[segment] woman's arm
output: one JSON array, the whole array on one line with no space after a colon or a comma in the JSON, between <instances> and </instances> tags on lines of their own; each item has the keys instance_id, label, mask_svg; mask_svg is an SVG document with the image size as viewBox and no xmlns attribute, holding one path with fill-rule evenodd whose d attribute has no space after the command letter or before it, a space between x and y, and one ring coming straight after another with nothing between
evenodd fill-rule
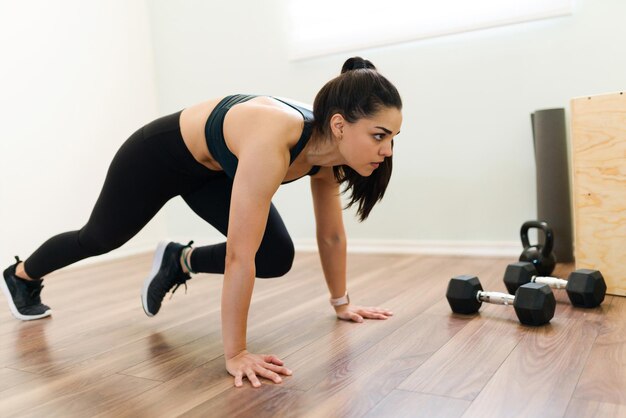
<instances>
[{"instance_id":1,"label":"woman's arm","mask_svg":"<svg viewBox=\"0 0 626 418\"><path fill-rule=\"evenodd\" d=\"M252 354L248 352L246 342L247 320L255 278L255 257L263 237L271 204L271 199L284 178L289 166L289 148L276 139L286 136L283 130L284 121L280 119L273 121L266 118L260 124L246 114L241 121L231 118L231 122L236 122L250 130L237 132L243 135L249 135L250 140L233 135L231 145L235 149L239 161L233 184L229 217L225 270L221 309L222 321L222 332L226 365L228 372L235 377L235 386L242 386L242 379L246 376L254 387L261 386L257 376L263 376L278 383L282 380L277 373L290 374L289 370L283 367L282 361L274 356ZM236 115L243 112L232 112Z\"/></svg>"},{"instance_id":2,"label":"woman's arm","mask_svg":"<svg viewBox=\"0 0 626 418\"><path fill-rule=\"evenodd\" d=\"M239 154L239 162L233 185L230 208L225 268L221 307L223 344L227 371L235 377L235 387L241 387L245 376L255 388L261 385L257 376L265 377L277 383L282 381L278 373L288 375L292 373L283 366L283 362L275 356L267 355L256 355L248 352L246 342L247 319L255 278L255 257L264 233L272 196L283 179L289 163L289 153L284 154L269 144L263 145L263 141L255 141L255 146L248 147Z\"/></svg>"},{"instance_id":3,"label":"woman's arm","mask_svg":"<svg viewBox=\"0 0 626 418\"><path fill-rule=\"evenodd\" d=\"M335 180L331 167L324 167L317 174L311 178L311 186L316 222L316 233L321 262L328 288L333 299L342 297L347 293L346 274L347 240L343 223L339 184ZM387 309L375 307L361 307L349 303L334 308L338 318L362 323L364 318L373 319L386 319L394 314Z\"/></svg>"},{"instance_id":4,"label":"woman's arm","mask_svg":"<svg viewBox=\"0 0 626 418\"><path fill-rule=\"evenodd\" d=\"M269 211L271 199L281 181L284 177L282 156L278 154L272 155L272 148L258 149L252 146L249 152L256 152L254 156L240 155L239 162L233 185L229 218L226 260L222 298L222 327L224 347L224 354L228 360L246 349L246 332L247 318L255 277L255 255L260 245L264 232ZM267 161L275 161L269 165Z\"/></svg>"},{"instance_id":5,"label":"woman's arm","mask_svg":"<svg viewBox=\"0 0 626 418\"><path fill-rule=\"evenodd\" d=\"M331 167L323 167L317 175L311 178L311 186L316 224L316 235L320 258L326 281L332 298L339 298L345 295L346 291L346 249L347 243L344 225L343 226L342 210L339 185L334 178Z\"/></svg>"}]
</instances>

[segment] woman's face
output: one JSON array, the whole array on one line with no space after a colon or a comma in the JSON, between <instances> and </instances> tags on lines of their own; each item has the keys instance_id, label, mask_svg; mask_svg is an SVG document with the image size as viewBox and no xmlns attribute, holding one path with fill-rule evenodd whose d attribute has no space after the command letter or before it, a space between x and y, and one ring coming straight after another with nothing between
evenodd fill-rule
<instances>
[{"instance_id":1,"label":"woman's face","mask_svg":"<svg viewBox=\"0 0 626 418\"><path fill-rule=\"evenodd\" d=\"M347 164L362 176L370 176L386 158L392 156L392 140L400 131L402 120L402 114L400 110L394 107L382 109L371 117L362 118L354 123L348 123L344 118L338 129L333 129L334 132L339 132L339 139L338 147Z\"/></svg>"}]
</instances>

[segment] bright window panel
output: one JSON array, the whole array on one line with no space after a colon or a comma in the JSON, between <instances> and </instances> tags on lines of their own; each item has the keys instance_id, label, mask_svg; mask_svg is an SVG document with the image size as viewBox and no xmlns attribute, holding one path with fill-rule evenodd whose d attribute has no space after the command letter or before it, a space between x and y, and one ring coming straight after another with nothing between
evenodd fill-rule
<instances>
[{"instance_id":1,"label":"bright window panel","mask_svg":"<svg viewBox=\"0 0 626 418\"><path fill-rule=\"evenodd\" d=\"M413 0L287 0L291 39L291 59L299 59L432 37L535 20L572 15L575 0Z\"/></svg>"}]
</instances>

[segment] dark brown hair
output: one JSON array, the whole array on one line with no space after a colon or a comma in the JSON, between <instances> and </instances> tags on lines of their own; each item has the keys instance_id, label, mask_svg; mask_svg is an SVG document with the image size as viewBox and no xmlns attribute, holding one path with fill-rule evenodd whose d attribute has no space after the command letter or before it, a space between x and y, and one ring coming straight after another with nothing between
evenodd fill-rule
<instances>
[{"instance_id":1,"label":"dark brown hair","mask_svg":"<svg viewBox=\"0 0 626 418\"><path fill-rule=\"evenodd\" d=\"M374 116L379 110L388 107L402 109L402 103L401 98L395 86L379 73L371 62L360 57L354 57L348 59L343 65L340 75L326 83L316 96L313 105L314 121L314 129L323 137L330 137L330 119L335 114L341 114L348 123L355 123L361 118ZM337 166L333 167L334 176L340 184L345 184L342 194L350 191L350 200L345 209L357 204L357 213L360 221L365 220L375 204L383 198L392 173L392 157L386 157L377 169L368 177L361 176L354 170L346 165Z\"/></svg>"}]
</instances>

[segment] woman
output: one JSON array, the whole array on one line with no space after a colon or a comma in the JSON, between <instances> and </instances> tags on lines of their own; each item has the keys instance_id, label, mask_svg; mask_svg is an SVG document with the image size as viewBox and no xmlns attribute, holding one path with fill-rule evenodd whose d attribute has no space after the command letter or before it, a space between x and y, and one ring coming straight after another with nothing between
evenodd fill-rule
<instances>
[{"instance_id":1,"label":"woman","mask_svg":"<svg viewBox=\"0 0 626 418\"><path fill-rule=\"evenodd\" d=\"M268 96L235 95L208 101L156 120L137 131L124 143L113 159L102 190L87 224L80 230L63 233L48 240L23 262L18 259L4 271L4 280L0 282L14 316L23 320L39 319L50 315L50 308L41 303L42 276L85 258L105 253L119 247L140 231L168 200L180 195L194 212L227 236L226 243L194 248L176 243L162 243L157 247L152 269L142 288L142 306L149 317L156 314L166 293L175 290L196 272L224 274L221 308L225 359L228 372L235 377L235 386L241 387L244 375L254 387L260 386L258 375L280 383L280 375L292 374L276 356L251 354L246 349L247 316L255 277L266 278L282 276L291 268L294 255L293 243L271 199L280 185L310 175L321 261L333 305L340 319L362 322L363 318L386 319L393 313L384 309L359 307L350 303L346 289L346 243L339 192L340 184L352 193L349 205L357 205L360 220L366 219L375 203L383 197L391 174L393 137L400 132L402 102L397 90L369 61L356 57L345 62L340 76L328 82L315 97L313 111L289 102Z\"/></svg>"}]
</instances>

